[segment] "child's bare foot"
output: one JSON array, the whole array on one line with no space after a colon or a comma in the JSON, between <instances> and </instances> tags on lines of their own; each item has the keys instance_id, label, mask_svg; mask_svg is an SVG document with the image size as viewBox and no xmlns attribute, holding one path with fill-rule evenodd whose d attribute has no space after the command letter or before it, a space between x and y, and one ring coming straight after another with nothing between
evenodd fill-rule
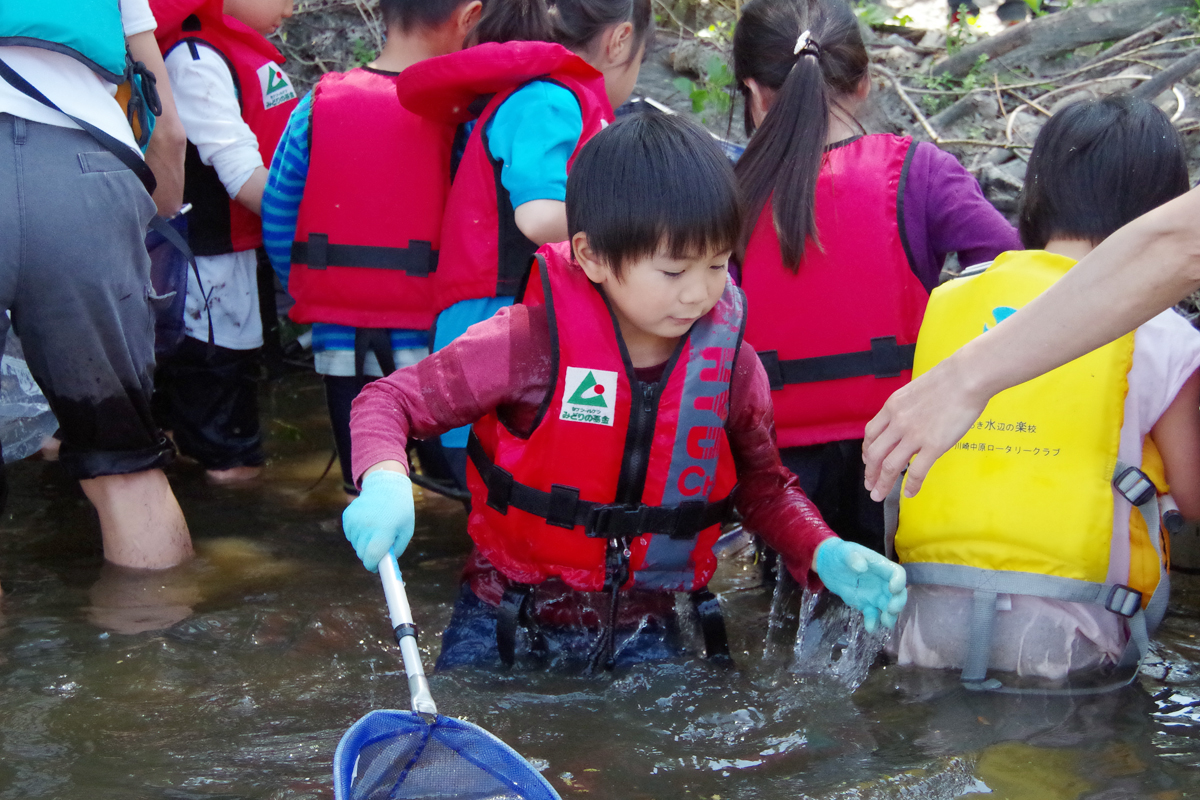
<instances>
[{"instance_id":1,"label":"child's bare foot","mask_svg":"<svg viewBox=\"0 0 1200 800\"><path fill-rule=\"evenodd\" d=\"M253 480L261 474L262 466L239 466L227 469L217 470L210 469L205 472L209 481L216 484L232 484L245 482Z\"/></svg>"}]
</instances>

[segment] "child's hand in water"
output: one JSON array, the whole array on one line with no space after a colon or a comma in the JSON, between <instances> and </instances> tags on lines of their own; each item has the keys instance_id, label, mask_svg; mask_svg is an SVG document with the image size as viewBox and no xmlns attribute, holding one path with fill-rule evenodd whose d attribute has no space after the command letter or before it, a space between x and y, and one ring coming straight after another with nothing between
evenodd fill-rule
<instances>
[{"instance_id":1,"label":"child's hand in water","mask_svg":"<svg viewBox=\"0 0 1200 800\"><path fill-rule=\"evenodd\" d=\"M361 493L343 512L343 528L346 536L367 569L377 573L379 563L391 548L398 558L407 547L413 535L415 515L411 481L405 473L381 469L367 475L362 481Z\"/></svg>"},{"instance_id":2,"label":"child's hand in water","mask_svg":"<svg viewBox=\"0 0 1200 800\"><path fill-rule=\"evenodd\" d=\"M903 567L866 547L834 538L822 542L817 548L814 559L814 570L828 589L838 595L848 605L862 612L867 633L873 632L881 621L887 628L893 628L906 601L906 577Z\"/></svg>"}]
</instances>

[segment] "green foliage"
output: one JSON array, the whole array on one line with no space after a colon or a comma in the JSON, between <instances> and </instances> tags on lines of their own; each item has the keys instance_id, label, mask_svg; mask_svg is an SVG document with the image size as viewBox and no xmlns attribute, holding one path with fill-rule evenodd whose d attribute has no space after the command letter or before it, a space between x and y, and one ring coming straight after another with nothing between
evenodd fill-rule
<instances>
[{"instance_id":1,"label":"green foliage","mask_svg":"<svg viewBox=\"0 0 1200 800\"><path fill-rule=\"evenodd\" d=\"M978 24L978 17L960 14L957 20L950 25L947 30L947 53L952 55L960 51L965 47L978 41L984 34Z\"/></svg>"},{"instance_id":2,"label":"green foliage","mask_svg":"<svg viewBox=\"0 0 1200 800\"><path fill-rule=\"evenodd\" d=\"M713 54L707 63L704 77L697 83L685 77L678 77L673 83L676 88L688 96L692 103L692 111L705 117L712 110L718 117L729 112L733 99L730 88L734 82L734 76L729 66L721 56Z\"/></svg>"},{"instance_id":3,"label":"green foliage","mask_svg":"<svg viewBox=\"0 0 1200 800\"><path fill-rule=\"evenodd\" d=\"M356 38L351 45L351 54L356 66L364 66L375 60L378 56L378 52L372 48L361 38Z\"/></svg>"},{"instance_id":4,"label":"green foliage","mask_svg":"<svg viewBox=\"0 0 1200 800\"><path fill-rule=\"evenodd\" d=\"M925 94L921 96L920 101L926 114L933 115L943 110L968 93L986 84L987 80L983 74L983 68L987 62L987 56L981 55L967 75L960 79L945 73L934 75L914 75L913 79L924 88L947 92L952 94Z\"/></svg>"},{"instance_id":5,"label":"green foliage","mask_svg":"<svg viewBox=\"0 0 1200 800\"><path fill-rule=\"evenodd\" d=\"M717 21L706 28L697 32L695 37L710 41L717 45L723 52L727 52L731 51L734 25L724 21Z\"/></svg>"},{"instance_id":6,"label":"green foliage","mask_svg":"<svg viewBox=\"0 0 1200 800\"><path fill-rule=\"evenodd\" d=\"M878 27L892 25L907 27L911 25L913 19L905 14L890 14L888 9L869 0L862 0L854 3L854 12L861 23L871 27Z\"/></svg>"}]
</instances>

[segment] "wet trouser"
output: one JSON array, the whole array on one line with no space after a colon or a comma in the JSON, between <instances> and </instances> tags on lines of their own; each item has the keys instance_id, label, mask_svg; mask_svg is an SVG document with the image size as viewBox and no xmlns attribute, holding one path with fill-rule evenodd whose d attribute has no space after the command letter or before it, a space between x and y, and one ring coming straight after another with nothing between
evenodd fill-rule
<instances>
[{"instance_id":1,"label":"wet trouser","mask_svg":"<svg viewBox=\"0 0 1200 800\"><path fill-rule=\"evenodd\" d=\"M352 402L366 385L377 378L366 376L342 376L322 375L326 397L344 488L348 493L357 494L352 468L350 417ZM453 469L447 462L438 438L426 441L415 441L414 446L417 452L423 473L436 480L449 480Z\"/></svg>"},{"instance_id":2,"label":"wet trouser","mask_svg":"<svg viewBox=\"0 0 1200 800\"><path fill-rule=\"evenodd\" d=\"M814 503L829 526L843 539L861 544L884 554L884 531L883 504L872 500L864 485L865 467L862 458L862 439L838 441L802 447L783 448L780 452L782 463L796 475L802 489Z\"/></svg>"},{"instance_id":3,"label":"wet trouser","mask_svg":"<svg viewBox=\"0 0 1200 800\"><path fill-rule=\"evenodd\" d=\"M603 620L609 602L608 593L576 593L579 603L564 613L581 618L574 624L548 620L536 611L536 625L522 624L516 628L513 655L518 667L579 671L593 666L596 647L604 635ZM498 629L501 607L493 606L476 596L467 584L463 584L450 621L442 636L442 648L435 667L440 670L463 666L503 668L508 665L500 650ZM612 660L616 668L647 661L670 660L687 652L679 633L672 596L664 594L665 603L636 615L631 608L624 610L614 630Z\"/></svg>"},{"instance_id":4,"label":"wet trouser","mask_svg":"<svg viewBox=\"0 0 1200 800\"><path fill-rule=\"evenodd\" d=\"M258 466L264 463L257 394L261 365L261 349L237 350L216 346L187 336L178 349L161 364L157 377L157 402L162 424L170 429L181 453L195 459L208 470L221 470L244 466Z\"/></svg>"},{"instance_id":5,"label":"wet trouser","mask_svg":"<svg viewBox=\"0 0 1200 800\"><path fill-rule=\"evenodd\" d=\"M21 339L28 366L60 423L61 464L74 479L133 473L164 466L174 450L155 423L151 409L154 363L154 318L151 307L150 263L143 238L156 207L137 177L114 155L83 131L29 121L0 113L0 308L10 310L12 327ZM9 318L0 313L0 346L9 329Z\"/></svg>"}]
</instances>

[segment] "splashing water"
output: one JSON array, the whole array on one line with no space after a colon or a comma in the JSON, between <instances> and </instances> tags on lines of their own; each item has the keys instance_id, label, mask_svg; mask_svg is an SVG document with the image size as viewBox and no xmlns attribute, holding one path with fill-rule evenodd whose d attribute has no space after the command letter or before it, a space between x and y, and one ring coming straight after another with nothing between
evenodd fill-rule
<instances>
[{"instance_id":1,"label":"splashing water","mask_svg":"<svg viewBox=\"0 0 1200 800\"><path fill-rule=\"evenodd\" d=\"M798 628L790 671L802 675L824 675L832 678L853 692L866 678L870 668L891 638L892 632L884 627L873 633L866 632L862 613L846 605L841 599L827 591L813 592L805 588L801 599Z\"/></svg>"}]
</instances>

